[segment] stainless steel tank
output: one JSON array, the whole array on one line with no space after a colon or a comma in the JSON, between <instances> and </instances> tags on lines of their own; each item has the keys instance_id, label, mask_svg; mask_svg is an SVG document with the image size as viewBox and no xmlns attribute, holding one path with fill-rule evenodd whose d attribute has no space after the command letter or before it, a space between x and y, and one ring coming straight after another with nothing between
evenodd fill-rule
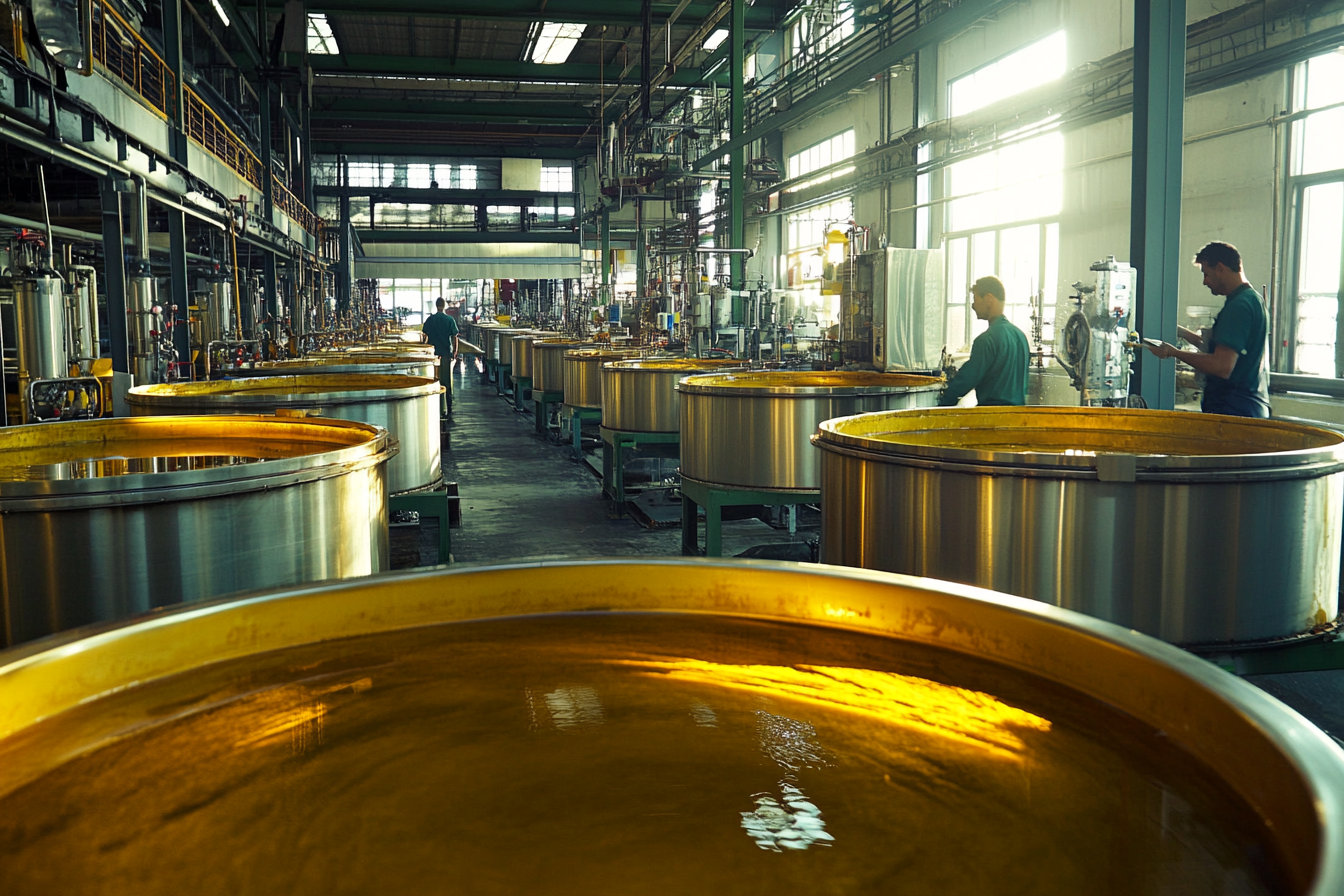
<instances>
[{"instance_id":1,"label":"stainless steel tank","mask_svg":"<svg viewBox=\"0 0 1344 896\"><path fill-rule=\"evenodd\" d=\"M505 363L502 358L504 340L516 334L527 332L524 328L506 328L500 327L488 330L485 337L487 344L483 347L486 351L486 357L501 364Z\"/></svg>"},{"instance_id":2,"label":"stainless steel tank","mask_svg":"<svg viewBox=\"0 0 1344 896\"><path fill-rule=\"evenodd\" d=\"M351 354L343 357L308 357L277 361L261 362L246 371L247 376L273 376L278 375L301 376L336 374L391 375L401 375L434 379L438 379L438 364L436 359L426 359L422 356L411 356L402 360L389 356Z\"/></svg>"},{"instance_id":3,"label":"stainless steel tank","mask_svg":"<svg viewBox=\"0 0 1344 896\"><path fill-rule=\"evenodd\" d=\"M869 411L933 406L937 402L943 379L929 376L851 372L789 372L779 371L688 376L676 385L681 401L680 431L681 475L709 485L759 490L814 491L820 488L820 457L809 441L823 420Z\"/></svg>"},{"instance_id":4,"label":"stainless steel tank","mask_svg":"<svg viewBox=\"0 0 1344 896\"><path fill-rule=\"evenodd\" d=\"M160 375L158 353L154 334L160 326L161 314L153 310L158 307L157 292L157 281L148 268L148 261L134 264L127 279L127 305L130 360L134 382L139 385L149 384L157 381Z\"/></svg>"},{"instance_id":5,"label":"stainless steel tank","mask_svg":"<svg viewBox=\"0 0 1344 896\"><path fill-rule=\"evenodd\" d=\"M397 448L384 429L343 421L265 417L178 417L145 419L112 419L6 428L0 431L0 580L3 589L4 639L9 645L88 623L111 620L163 606L249 590L371 574L389 568L385 467Z\"/></svg>"},{"instance_id":6,"label":"stainless steel tank","mask_svg":"<svg viewBox=\"0 0 1344 896\"><path fill-rule=\"evenodd\" d=\"M768 893L1105 894L1268 893L1337 896L1344 888L1344 754L1328 735L1251 685L1171 646L1089 617L964 586L839 568L670 561L558 563L378 577L171 611L80 638L78 634L0 655L0 835L7 896L58 893L431 893L445 890L445 847L451 851L450 879L493 893Z\"/></svg>"},{"instance_id":7,"label":"stainless steel tank","mask_svg":"<svg viewBox=\"0 0 1344 896\"><path fill-rule=\"evenodd\" d=\"M639 350L615 350L608 348L576 348L564 353L562 361L564 404L574 407L601 409L602 405L602 389L601 368L605 363L639 357Z\"/></svg>"},{"instance_id":8,"label":"stainless steel tank","mask_svg":"<svg viewBox=\"0 0 1344 896\"><path fill-rule=\"evenodd\" d=\"M628 432L677 433L680 425L680 402L675 387L677 382L686 376L748 365L747 360L678 358L631 360L608 363L601 367L601 393L604 428Z\"/></svg>"},{"instance_id":9,"label":"stainless steel tank","mask_svg":"<svg viewBox=\"0 0 1344 896\"><path fill-rule=\"evenodd\" d=\"M556 339L561 338L559 332L534 330L527 333L516 335L510 338L509 361L504 363L511 363L511 374L513 379L529 378L533 376L532 370L533 342L540 339Z\"/></svg>"},{"instance_id":10,"label":"stainless steel tank","mask_svg":"<svg viewBox=\"0 0 1344 896\"><path fill-rule=\"evenodd\" d=\"M21 391L26 401L27 383L32 380L60 378L69 375L69 358L63 281L53 274L34 271L21 271L12 281L17 319L18 371Z\"/></svg>"},{"instance_id":11,"label":"stainless steel tank","mask_svg":"<svg viewBox=\"0 0 1344 896\"><path fill-rule=\"evenodd\" d=\"M230 414L270 413L280 409L315 409L325 417L369 423L387 429L400 446L399 454L387 464L387 486L389 493L398 494L435 487L442 482L440 419L441 383L433 379L390 375L344 374L324 374L307 376L275 376L136 387L128 392L127 401L135 415Z\"/></svg>"},{"instance_id":12,"label":"stainless steel tank","mask_svg":"<svg viewBox=\"0 0 1344 896\"><path fill-rule=\"evenodd\" d=\"M1329 623L1338 615L1341 508L1344 497L1344 436L1294 424L1190 413L1094 408L1008 408L1004 407L875 414L826 422L816 440L823 459L821 560L989 586L1106 619L1175 643L1191 646L1287 637Z\"/></svg>"},{"instance_id":13,"label":"stainless steel tank","mask_svg":"<svg viewBox=\"0 0 1344 896\"><path fill-rule=\"evenodd\" d=\"M202 351L206 349L208 343L220 341L231 338L236 330L232 281L224 277L216 277L208 282L207 306L204 310L203 333L205 343L201 347Z\"/></svg>"},{"instance_id":14,"label":"stainless steel tank","mask_svg":"<svg viewBox=\"0 0 1344 896\"><path fill-rule=\"evenodd\" d=\"M537 340L532 342L532 371L534 392L546 392L564 394L564 354L571 350L593 347L595 343L586 343L579 340L555 339L557 340Z\"/></svg>"}]
</instances>

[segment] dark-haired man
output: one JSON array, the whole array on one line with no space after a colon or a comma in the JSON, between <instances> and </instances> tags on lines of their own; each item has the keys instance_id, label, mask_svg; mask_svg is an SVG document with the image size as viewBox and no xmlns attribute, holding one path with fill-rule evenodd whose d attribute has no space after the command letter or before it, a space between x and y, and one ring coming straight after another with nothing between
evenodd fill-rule
<instances>
[{"instance_id":1,"label":"dark-haired man","mask_svg":"<svg viewBox=\"0 0 1344 896\"><path fill-rule=\"evenodd\" d=\"M439 358L439 379L444 388L444 399L441 415L446 419L452 419L452 389L451 372L458 352L459 326L454 318L445 313L445 300L440 296L436 301L436 312L427 319L422 328L427 340L434 347L435 353Z\"/></svg>"},{"instance_id":2,"label":"dark-haired man","mask_svg":"<svg viewBox=\"0 0 1344 896\"><path fill-rule=\"evenodd\" d=\"M1178 334L1200 351L1185 351L1166 343L1147 346L1158 358L1178 358L1207 376L1201 407L1205 413L1264 418L1269 416L1268 315L1263 300L1245 277L1240 252L1226 242L1210 242L1195 256L1194 263L1201 268L1204 284L1213 295L1227 296L1206 341L1200 334L1178 326Z\"/></svg>"},{"instance_id":3,"label":"dark-haired man","mask_svg":"<svg viewBox=\"0 0 1344 896\"><path fill-rule=\"evenodd\" d=\"M978 318L989 322L988 328L974 340L970 357L948 384L940 401L942 406L953 406L974 388L979 406L1010 405L1020 406L1025 404L1030 348L1024 333L1008 320L1004 313L1006 293L1002 282L997 277L987 276L979 279L971 287L973 310Z\"/></svg>"}]
</instances>

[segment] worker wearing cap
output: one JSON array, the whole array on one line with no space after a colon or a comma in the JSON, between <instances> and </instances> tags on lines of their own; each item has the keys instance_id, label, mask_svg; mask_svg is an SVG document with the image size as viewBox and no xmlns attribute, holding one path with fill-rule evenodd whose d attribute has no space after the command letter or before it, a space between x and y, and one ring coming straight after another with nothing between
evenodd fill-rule
<instances>
[{"instance_id":1,"label":"worker wearing cap","mask_svg":"<svg viewBox=\"0 0 1344 896\"><path fill-rule=\"evenodd\" d=\"M992 275L978 279L971 287L973 309L978 319L989 321L989 327L974 340L970 357L948 384L939 403L944 406L954 406L971 390L976 390L978 406L1006 405L1020 406L1025 404L1030 350L1025 334L1005 317L1005 290L1001 281Z\"/></svg>"},{"instance_id":2,"label":"worker wearing cap","mask_svg":"<svg viewBox=\"0 0 1344 896\"><path fill-rule=\"evenodd\" d=\"M1210 242L1195 256L1194 263L1202 270L1204 286L1215 296L1227 296L1207 338L1183 327L1177 327L1178 334L1199 350L1185 351L1165 342L1156 345L1146 341L1145 346L1159 358L1174 358L1183 361L1207 376L1200 409L1206 413L1262 418L1269 417L1268 316L1264 302L1245 277L1241 256L1236 247L1224 242Z\"/></svg>"},{"instance_id":3,"label":"worker wearing cap","mask_svg":"<svg viewBox=\"0 0 1344 896\"><path fill-rule=\"evenodd\" d=\"M445 300L441 297L436 299L436 313L430 316L425 322L422 329L427 339L434 348L436 356L440 358L439 379L444 388L444 405L440 412L445 419L452 419L452 391L451 374L458 349L459 329L456 319L445 313Z\"/></svg>"}]
</instances>

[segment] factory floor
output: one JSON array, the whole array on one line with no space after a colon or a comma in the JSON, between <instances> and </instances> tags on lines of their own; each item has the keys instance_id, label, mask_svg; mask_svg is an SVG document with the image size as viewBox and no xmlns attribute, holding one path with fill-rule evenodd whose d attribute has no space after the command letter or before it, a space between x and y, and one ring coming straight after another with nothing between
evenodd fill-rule
<instances>
[{"instance_id":1,"label":"factory floor","mask_svg":"<svg viewBox=\"0 0 1344 896\"><path fill-rule=\"evenodd\" d=\"M457 483L462 521L451 532L453 562L474 565L573 558L681 556L681 537L675 492L658 493L665 506L657 528L640 523L629 506L618 508L602 494L600 447L588 446L586 463L572 459L572 445L536 435L531 402L526 402L526 413L520 413L490 384L483 384L478 361L454 370L454 418L443 435L445 480ZM1344 670L1246 676L1247 680L1292 707L1344 745ZM723 520L723 557L747 553L779 559L808 559L810 544L819 536L819 515L811 509L801 510L795 535L757 519ZM437 558L438 530L431 520L423 525L392 530L394 568L433 565Z\"/></svg>"},{"instance_id":2,"label":"factory floor","mask_svg":"<svg viewBox=\"0 0 1344 896\"><path fill-rule=\"evenodd\" d=\"M485 564L572 558L681 556L680 499L672 489L643 489L644 500L655 504L652 517L629 505L618 507L603 495L598 429L586 430L586 463L574 459L571 442L560 443L558 433L545 440L536 434L533 404L526 400L524 414L498 393L495 383L483 384L478 360L454 370L454 415L443 436L444 479L457 483L462 523L451 530L452 554L456 563ZM755 518L723 520L722 555L733 556L752 549L754 555L787 559L811 559L809 543L819 536L820 514L805 508L800 511L795 534ZM428 521L419 531L393 532L393 566L399 568L435 563L438 528ZM663 471L670 476L676 461L663 461ZM704 528L701 522L698 536L703 547Z\"/></svg>"}]
</instances>

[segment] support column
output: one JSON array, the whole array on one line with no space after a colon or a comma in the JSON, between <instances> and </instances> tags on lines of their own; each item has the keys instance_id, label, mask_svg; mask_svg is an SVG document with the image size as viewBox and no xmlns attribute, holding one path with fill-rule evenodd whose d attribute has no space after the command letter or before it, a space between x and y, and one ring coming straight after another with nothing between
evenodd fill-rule
<instances>
[{"instance_id":1,"label":"support column","mask_svg":"<svg viewBox=\"0 0 1344 896\"><path fill-rule=\"evenodd\" d=\"M351 301L351 287L353 267L352 257L351 220L348 168L346 156L340 156L339 161L342 190L340 200L339 262L336 287L336 308L338 315L349 312Z\"/></svg>"},{"instance_id":2,"label":"support column","mask_svg":"<svg viewBox=\"0 0 1344 896\"><path fill-rule=\"evenodd\" d=\"M1175 343L1178 318L1178 284L1184 261L1180 256L1180 226L1186 33L1186 0L1139 0L1135 4L1135 53L1130 262L1139 270L1133 327L1144 337ZM1138 353L1136 374L1130 391L1141 395L1150 408L1173 409L1175 393L1175 366L1144 351Z\"/></svg>"},{"instance_id":3,"label":"support column","mask_svg":"<svg viewBox=\"0 0 1344 896\"><path fill-rule=\"evenodd\" d=\"M170 305L176 308L172 310L173 330L173 341L179 362L186 364L185 380L193 378L194 365L190 365L189 311L190 293L188 281L185 228L185 213L175 208L167 208L169 235L170 277ZM179 375L184 368L178 367Z\"/></svg>"},{"instance_id":4,"label":"support column","mask_svg":"<svg viewBox=\"0 0 1344 896\"><path fill-rule=\"evenodd\" d=\"M100 197L102 213L104 269L103 287L106 300L108 321L107 328L113 371L130 374L128 344L126 291L127 285L123 223L121 213L121 197L112 178L103 178L100 182Z\"/></svg>"},{"instance_id":5,"label":"support column","mask_svg":"<svg viewBox=\"0 0 1344 896\"><path fill-rule=\"evenodd\" d=\"M636 263L636 296L641 299L648 294L647 240L642 218L643 207L641 200L635 200L635 215L636 237L635 245Z\"/></svg>"},{"instance_id":6,"label":"support column","mask_svg":"<svg viewBox=\"0 0 1344 896\"><path fill-rule=\"evenodd\" d=\"M183 72L182 47L182 17L181 0L164 0L162 6L165 61L174 77L172 88L168 93L169 113L169 139L170 153L175 161L185 166L187 162L187 140L185 129L184 91L182 81Z\"/></svg>"},{"instance_id":7,"label":"support column","mask_svg":"<svg viewBox=\"0 0 1344 896\"><path fill-rule=\"evenodd\" d=\"M745 133L745 102L743 89L745 33L745 0L732 0L732 21L730 33L730 109L731 125L730 138L735 142ZM745 179L745 149L740 147L730 150L729 213L728 247L743 248L745 239L744 217ZM731 257L731 289L745 288L745 257L739 254Z\"/></svg>"},{"instance_id":8,"label":"support column","mask_svg":"<svg viewBox=\"0 0 1344 896\"><path fill-rule=\"evenodd\" d=\"M601 242L601 283L604 288L610 286L611 270L610 217L609 209L605 206L601 212L600 238Z\"/></svg>"}]
</instances>

